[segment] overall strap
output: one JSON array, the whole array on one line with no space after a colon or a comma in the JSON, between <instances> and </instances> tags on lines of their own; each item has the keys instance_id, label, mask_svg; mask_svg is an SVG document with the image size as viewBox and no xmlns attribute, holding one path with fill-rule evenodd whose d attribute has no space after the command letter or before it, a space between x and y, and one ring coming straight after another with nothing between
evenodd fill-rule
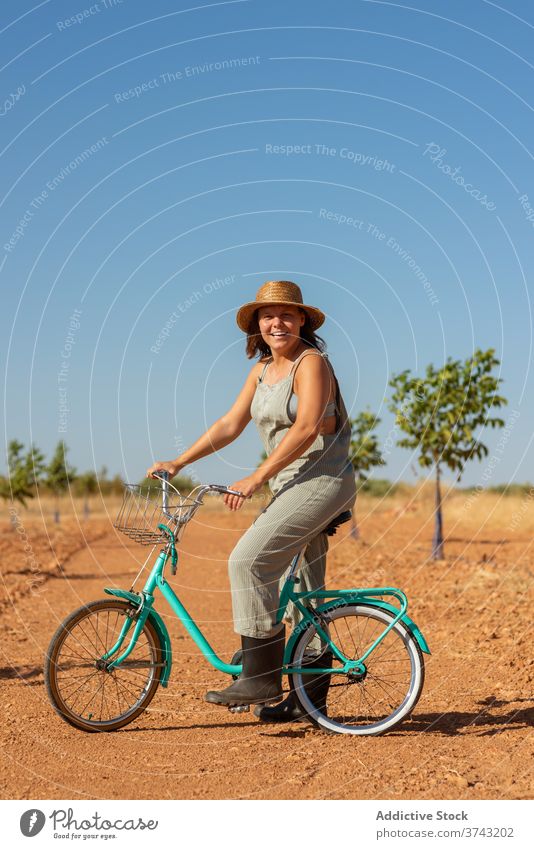
<instances>
[{"instance_id":1,"label":"overall strap","mask_svg":"<svg viewBox=\"0 0 534 849\"><path fill-rule=\"evenodd\" d=\"M335 433L342 432L347 432L351 433L352 429L351 421L348 414L344 401L341 395L338 381L334 371L332 365L329 363L335 383L336 389L336 394L335 398L336 402L336 429Z\"/></svg>"},{"instance_id":2,"label":"overall strap","mask_svg":"<svg viewBox=\"0 0 534 849\"><path fill-rule=\"evenodd\" d=\"M294 378L296 369L298 365L304 357L310 353L317 354L322 357L323 355L321 352L314 348L306 348L293 363L290 371L288 375L290 378L289 382L288 399L293 391Z\"/></svg>"},{"instance_id":3,"label":"overall strap","mask_svg":"<svg viewBox=\"0 0 534 849\"><path fill-rule=\"evenodd\" d=\"M262 383L266 369L268 365L272 362L273 358L271 356L270 359L265 363L261 373L259 377L258 378L258 383Z\"/></svg>"},{"instance_id":4,"label":"overall strap","mask_svg":"<svg viewBox=\"0 0 534 849\"><path fill-rule=\"evenodd\" d=\"M298 364L303 357L311 351L314 353L319 354L326 362L335 385L335 391L334 402L336 410L336 428L335 433L339 432L345 424L342 420L342 402L341 400L339 384L332 365L329 360L326 352L321 352L313 348L309 348L302 352L300 356L294 362L290 373L292 376L290 383L290 395L293 390L294 372Z\"/></svg>"},{"instance_id":5,"label":"overall strap","mask_svg":"<svg viewBox=\"0 0 534 849\"><path fill-rule=\"evenodd\" d=\"M327 363L331 372L334 377L332 367L328 360L328 357L326 353L320 351L315 348L306 348L293 363L292 367L289 373L292 377L290 384L290 390L292 393L293 387L294 377L294 373L297 367L300 362L307 354L311 353L315 355L318 355L324 359Z\"/></svg>"},{"instance_id":6,"label":"overall strap","mask_svg":"<svg viewBox=\"0 0 534 849\"><path fill-rule=\"evenodd\" d=\"M293 363L290 371L288 375L293 375L296 368L304 356L311 352L319 355L320 356L326 356L314 348L306 348Z\"/></svg>"},{"instance_id":7,"label":"overall strap","mask_svg":"<svg viewBox=\"0 0 534 849\"><path fill-rule=\"evenodd\" d=\"M326 361L335 384L335 394L334 399L336 414L336 428L334 433L337 434L341 429L341 420L342 412L340 391L339 384L332 365L329 360L326 352L323 356Z\"/></svg>"}]
</instances>

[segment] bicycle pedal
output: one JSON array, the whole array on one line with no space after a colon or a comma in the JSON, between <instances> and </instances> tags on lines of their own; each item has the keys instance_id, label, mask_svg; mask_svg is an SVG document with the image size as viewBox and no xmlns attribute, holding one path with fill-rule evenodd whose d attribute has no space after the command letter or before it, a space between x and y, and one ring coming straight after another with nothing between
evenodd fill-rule
<instances>
[{"instance_id":1,"label":"bicycle pedal","mask_svg":"<svg viewBox=\"0 0 534 849\"><path fill-rule=\"evenodd\" d=\"M250 710L250 705L230 705L229 704L228 709L231 713L242 713L249 712Z\"/></svg>"}]
</instances>

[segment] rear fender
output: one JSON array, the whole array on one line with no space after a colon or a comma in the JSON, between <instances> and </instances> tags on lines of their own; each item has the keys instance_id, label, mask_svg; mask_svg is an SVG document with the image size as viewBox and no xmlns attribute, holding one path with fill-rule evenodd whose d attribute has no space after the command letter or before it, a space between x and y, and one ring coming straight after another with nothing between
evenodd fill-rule
<instances>
[{"instance_id":1,"label":"rear fender","mask_svg":"<svg viewBox=\"0 0 534 849\"><path fill-rule=\"evenodd\" d=\"M386 610L396 616L400 610L394 606L385 601L372 597L366 598L356 595L352 598L346 595L342 599L332 600L316 608L316 612L319 614L325 613L331 609L336 609L348 603L358 603L381 608ZM431 654L430 650L426 641L419 628L406 613L400 618L402 622L411 633L418 644L422 652L427 654ZM302 629L297 626L286 646L285 659L286 664L289 663L295 643L302 633Z\"/></svg>"}]
</instances>

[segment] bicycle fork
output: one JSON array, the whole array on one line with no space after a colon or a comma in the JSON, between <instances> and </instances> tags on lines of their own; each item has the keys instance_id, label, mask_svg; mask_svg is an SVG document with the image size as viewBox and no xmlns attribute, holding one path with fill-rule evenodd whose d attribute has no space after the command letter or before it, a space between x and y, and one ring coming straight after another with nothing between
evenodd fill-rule
<instances>
[{"instance_id":1,"label":"bicycle fork","mask_svg":"<svg viewBox=\"0 0 534 849\"><path fill-rule=\"evenodd\" d=\"M165 525L159 524L158 528L165 530L169 536L169 544L161 550L158 558L144 589L140 594L142 601L136 610L127 610L125 621L115 645L97 661L97 667L108 671L120 665L132 652L149 615L155 598L152 591L157 581L157 576L161 574L169 556L171 557L173 575L176 571L177 555L175 544L175 538L173 532ZM136 623L129 644L122 654L108 664L108 660L119 651L132 625L133 620Z\"/></svg>"},{"instance_id":2,"label":"bicycle fork","mask_svg":"<svg viewBox=\"0 0 534 849\"><path fill-rule=\"evenodd\" d=\"M136 610L128 610L126 613L126 618L116 642L112 648L103 655L96 663L97 668L109 671L119 665L129 656L133 649L149 615L152 604L154 600L154 596L143 592L141 604ZM109 659L120 650L134 621L135 621L135 626L128 645L121 655L108 663Z\"/></svg>"}]
</instances>

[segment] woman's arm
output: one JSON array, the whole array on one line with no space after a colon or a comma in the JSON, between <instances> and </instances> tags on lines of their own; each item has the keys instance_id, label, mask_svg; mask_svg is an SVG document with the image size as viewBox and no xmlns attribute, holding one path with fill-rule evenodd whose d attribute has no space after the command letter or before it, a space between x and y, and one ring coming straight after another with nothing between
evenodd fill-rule
<instances>
[{"instance_id":1,"label":"woman's arm","mask_svg":"<svg viewBox=\"0 0 534 849\"><path fill-rule=\"evenodd\" d=\"M295 373L295 380L298 372L298 406L296 419L276 448L262 464L249 476L232 484L230 488L244 493L246 497L250 496L272 477L300 456L313 443L320 431L322 419L330 394L331 380L330 370L323 358L315 355L306 355L300 362ZM242 496L225 494L224 499L227 506L232 510L240 509L246 501Z\"/></svg>"},{"instance_id":2,"label":"woman's arm","mask_svg":"<svg viewBox=\"0 0 534 849\"><path fill-rule=\"evenodd\" d=\"M155 472L162 469L168 471L170 476L174 476L185 466L213 453L234 441L244 429L251 419L250 409L256 386L256 381L261 363L256 363L250 371L245 383L232 407L212 425L206 431L198 440L175 459L171 461L156 461L147 471L147 477L153 477Z\"/></svg>"}]
</instances>

